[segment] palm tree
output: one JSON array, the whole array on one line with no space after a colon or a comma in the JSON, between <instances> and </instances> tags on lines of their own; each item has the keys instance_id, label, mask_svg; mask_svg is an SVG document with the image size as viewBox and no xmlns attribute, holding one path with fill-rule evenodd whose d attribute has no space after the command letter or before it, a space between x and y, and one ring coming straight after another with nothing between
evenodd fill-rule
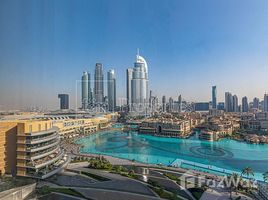
<instances>
[{"instance_id":1,"label":"palm tree","mask_svg":"<svg viewBox=\"0 0 268 200\"><path fill-rule=\"evenodd\" d=\"M254 172L252 168L250 167L245 167L242 171L241 175L244 176L242 175L246 175L246 176L249 180L249 176L252 176L250 175L254 176Z\"/></svg>"},{"instance_id":2,"label":"palm tree","mask_svg":"<svg viewBox=\"0 0 268 200\"><path fill-rule=\"evenodd\" d=\"M232 191L234 186L233 181L233 179L231 175L229 175L224 179L224 183L225 187L229 188L230 195L229 198L232 199Z\"/></svg>"},{"instance_id":3,"label":"palm tree","mask_svg":"<svg viewBox=\"0 0 268 200\"><path fill-rule=\"evenodd\" d=\"M241 182L241 176L238 175L240 174L234 173L232 175L234 183L234 185L233 185L236 193L237 195L237 189Z\"/></svg>"},{"instance_id":4,"label":"palm tree","mask_svg":"<svg viewBox=\"0 0 268 200\"><path fill-rule=\"evenodd\" d=\"M263 173L263 177L265 183L266 182L268 181L268 171L267 171Z\"/></svg>"},{"instance_id":5,"label":"palm tree","mask_svg":"<svg viewBox=\"0 0 268 200\"><path fill-rule=\"evenodd\" d=\"M251 175L254 176L254 172L252 168L250 167L245 167L242 171L241 176L245 175L247 178L247 179L249 179L249 178ZM249 182L249 188L250 186L250 180L248 180L248 184ZM248 186L247 189L248 191Z\"/></svg>"}]
</instances>

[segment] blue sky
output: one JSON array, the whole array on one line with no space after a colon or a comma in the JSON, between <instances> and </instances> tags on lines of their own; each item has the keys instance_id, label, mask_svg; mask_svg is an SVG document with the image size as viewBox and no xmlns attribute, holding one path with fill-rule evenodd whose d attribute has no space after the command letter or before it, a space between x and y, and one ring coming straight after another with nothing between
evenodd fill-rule
<instances>
[{"instance_id":1,"label":"blue sky","mask_svg":"<svg viewBox=\"0 0 268 200\"><path fill-rule=\"evenodd\" d=\"M137 47L147 61L149 66L150 89L157 95L176 96L181 93L184 99L194 101L208 101L211 97L211 86L215 84L218 90L218 100L223 100L225 90L241 96L247 96L251 99L255 96L263 99L264 92L268 90L268 0L262 0L172 0L94 0L38 0L0 0L0 110L8 108L21 108L33 105L52 109L58 107L57 93L70 93L72 105L75 105L77 80L80 80L83 71L87 70L93 73L95 63L100 62L104 64L105 76L109 69L113 68L117 71L118 97L125 97L125 69L133 66Z\"/></svg>"}]
</instances>

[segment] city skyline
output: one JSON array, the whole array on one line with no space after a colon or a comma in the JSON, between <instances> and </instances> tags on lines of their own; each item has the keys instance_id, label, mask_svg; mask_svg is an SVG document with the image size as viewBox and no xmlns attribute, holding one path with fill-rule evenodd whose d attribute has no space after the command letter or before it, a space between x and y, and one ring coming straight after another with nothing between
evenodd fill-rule
<instances>
[{"instance_id":1,"label":"city skyline","mask_svg":"<svg viewBox=\"0 0 268 200\"><path fill-rule=\"evenodd\" d=\"M0 1L0 25L1 29L0 40L0 110L26 108L32 106L37 106L52 109L57 109L59 104L57 94L63 93L69 94L71 108L75 108L76 90L81 90L76 81L81 81L81 71L89 71L93 79L95 63L102 63L105 76L108 70L114 68L117 74L117 98L126 98L126 69L132 66L135 60L135 52L138 47L148 63L150 82L149 87L160 100L164 94L168 99L171 95L175 100L178 94L182 94L183 99L199 102L211 100L211 89L212 85L217 85L217 102L224 102L224 93L228 91L237 95L240 103L243 96L247 96L249 103L256 97L262 100L268 84L266 76L268 72L268 36L268 12L268 2L262 1L255 3L248 1L231 1L219 2L207 1L193 4L182 1L172 1L161 3L161 7L151 1L132 3L128 1L117 1L118 4L107 1L92 2L82 1L72 8L72 1L67 1L63 6L59 1L39 2L25 1L22 5L15 1ZM80 106L80 92L77 100Z\"/></svg>"}]
</instances>

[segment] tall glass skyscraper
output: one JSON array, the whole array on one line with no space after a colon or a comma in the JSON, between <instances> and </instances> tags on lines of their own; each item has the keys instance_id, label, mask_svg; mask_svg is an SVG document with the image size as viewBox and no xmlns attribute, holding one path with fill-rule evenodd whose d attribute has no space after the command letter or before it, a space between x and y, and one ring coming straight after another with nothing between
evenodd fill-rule
<instances>
[{"instance_id":1,"label":"tall glass skyscraper","mask_svg":"<svg viewBox=\"0 0 268 200\"><path fill-rule=\"evenodd\" d=\"M84 71L86 72L83 72L82 78L81 82L82 80L82 109L86 109L88 107L89 93L88 94L89 88L89 76L88 72Z\"/></svg>"},{"instance_id":2,"label":"tall glass skyscraper","mask_svg":"<svg viewBox=\"0 0 268 200\"><path fill-rule=\"evenodd\" d=\"M67 94L58 94L58 98L60 99L60 109L69 109L69 95Z\"/></svg>"},{"instance_id":3,"label":"tall glass skyscraper","mask_svg":"<svg viewBox=\"0 0 268 200\"><path fill-rule=\"evenodd\" d=\"M148 100L149 96L148 91L148 68L146 60L141 56L137 53L136 59L133 70L131 84L131 99L132 107L134 111L143 112L147 112L148 104Z\"/></svg>"},{"instance_id":4,"label":"tall glass skyscraper","mask_svg":"<svg viewBox=\"0 0 268 200\"><path fill-rule=\"evenodd\" d=\"M239 112L238 101L238 99L237 95L233 95L233 107L232 111L235 112Z\"/></svg>"},{"instance_id":5,"label":"tall glass skyscraper","mask_svg":"<svg viewBox=\"0 0 268 200\"><path fill-rule=\"evenodd\" d=\"M228 112L233 112L233 98L231 93L229 92L225 92L225 111Z\"/></svg>"},{"instance_id":6,"label":"tall glass skyscraper","mask_svg":"<svg viewBox=\"0 0 268 200\"><path fill-rule=\"evenodd\" d=\"M166 97L165 94L162 98L162 112L166 112Z\"/></svg>"},{"instance_id":7,"label":"tall glass skyscraper","mask_svg":"<svg viewBox=\"0 0 268 200\"><path fill-rule=\"evenodd\" d=\"M264 98L263 106L263 110L264 112L268 112L268 94L265 93Z\"/></svg>"},{"instance_id":8,"label":"tall glass skyscraper","mask_svg":"<svg viewBox=\"0 0 268 200\"><path fill-rule=\"evenodd\" d=\"M242 98L242 112L248 112L249 111L249 107L247 97L246 96Z\"/></svg>"},{"instance_id":9,"label":"tall glass skyscraper","mask_svg":"<svg viewBox=\"0 0 268 200\"><path fill-rule=\"evenodd\" d=\"M131 107L130 105L132 101L131 100L131 84L133 72L133 69L132 68L128 68L126 71L126 95L127 101L128 111L129 111Z\"/></svg>"},{"instance_id":10,"label":"tall glass skyscraper","mask_svg":"<svg viewBox=\"0 0 268 200\"><path fill-rule=\"evenodd\" d=\"M107 72L107 80L108 78L107 85L108 101L108 110L110 111L114 111L116 107L116 83L115 70L112 69Z\"/></svg>"},{"instance_id":11,"label":"tall glass skyscraper","mask_svg":"<svg viewBox=\"0 0 268 200\"><path fill-rule=\"evenodd\" d=\"M96 63L95 69L94 80L94 93L95 103L98 104L102 104L104 99L104 93L103 76L103 67L101 63Z\"/></svg>"},{"instance_id":12,"label":"tall glass skyscraper","mask_svg":"<svg viewBox=\"0 0 268 200\"><path fill-rule=\"evenodd\" d=\"M217 93L216 86L212 86L212 108L215 109L217 108Z\"/></svg>"}]
</instances>

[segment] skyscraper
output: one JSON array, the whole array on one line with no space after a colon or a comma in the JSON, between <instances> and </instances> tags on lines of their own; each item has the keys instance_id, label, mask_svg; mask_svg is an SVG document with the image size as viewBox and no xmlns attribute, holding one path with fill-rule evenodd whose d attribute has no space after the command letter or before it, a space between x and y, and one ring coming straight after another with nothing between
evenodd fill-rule
<instances>
[{"instance_id":1,"label":"skyscraper","mask_svg":"<svg viewBox=\"0 0 268 200\"><path fill-rule=\"evenodd\" d=\"M182 98L180 94L178 97L178 112L181 112L182 110Z\"/></svg>"},{"instance_id":2,"label":"skyscraper","mask_svg":"<svg viewBox=\"0 0 268 200\"><path fill-rule=\"evenodd\" d=\"M213 109L217 109L217 93L216 86L212 86L212 107Z\"/></svg>"},{"instance_id":3,"label":"skyscraper","mask_svg":"<svg viewBox=\"0 0 268 200\"><path fill-rule=\"evenodd\" d=\"M107 80L108 78L107 85L108 102L108 110L110 111L114 111L116 107L116 83L115 70L112 69L107 72Z\"/></svg>"},{"instance_id":4,"label":"skyscraper","mask_svg":"<svg viewBox=\"0 0 268 200\"><path fill-rule=\"evenodd\" d=\"M83 72L82 79L82 109L86 109L88 107L89 93L88 94L89 90L89 86L88 88L89 84L88 81L89 79L88 72L84 71L86 72Z\"/></svg>"},{"instance_id":5,"label":"skyscraper","mask_svg":"<svg viewBox=\"0 0 268 200\"><path fill-rule=\"evenodd\" d=\"M58 94L58 98L60 99L60 109L69 109L69 95L67 94Z\"/></svg>"},{"instance_id":6,"label":"skyscraper","mask_svg":"<svg viewBox=\"0 0 268 200\"><path fill-rule=\"evenodd\" d=\"M149 95L149 108L152 109L152 102L153 104L152 100L153 102L153 98L152 94L153 96L152 90L150 90Z\"/></svg>"},{"instance_id":7,"label":"skyscraper","mask_svg":"<svg viewBox=\"0 0 268 200\"><path fill-rule=\"evenodd\" d=\"M259 98L255 97L253 100L253 108L258 109L259 109Z\"/></svg>"},{"instance_id":8,"label":"skyscraper","mask_svg":"<svg viewBox=\"0 0 268 200\"><path fill-rule=\"evenodd\" d=\"M95 103L98 104L102 104L104 100L104 93L103 76L103 67L101 63L96 63L95 69L94 82L94 93Z\"/></svg>"},{"instance_id":9,"label":"skyscraper","mask_svg":"<svg viewBox=\"0 0 268 200\"><path fill-rule=\"evenodd\" d=\"M249 107L247 97L246 96L242 98L242 112L248 112L249 111Z\"/></svg>"},{"instance_id":10,"label":"skyscraper","mask_svg":"<svg viewBox=\"0 0 268 200\"><path fill-rule=\"evenodd\" d=\"M265 94L264 97L264 101L263 106L264 104L263 108L264 106L264 112L268 112L268 94Z\"/></svg>"},{"instance_id":11,"label":"skyscraper","mask_svg":"<svg viewBox=\"0 0 268 200\"><path fill-rule=\"evenodd\" d=\"M169 100L168 106L168 110L170 113L173 112L174 108L174 102L172 97L170 97Z\"/></svg>"},{"instance_id":12,"label":"skyscraper","mask_svg":"<svg viewBox=\"0 0 268 200\"><path fill-rule=\"evenodd\" d=\"M225 92L225 105L224 103L225 107L225 111L228 112L233 112L233 98L231 93L229 92Z\"/></svg>"},{"instance_id":13,"label":"skyscraper","mask_svg":"<svg viewBox=\"0 0 268 200\"><path fill-rule=\"evenodd\" d=\"M128 68L126 71L126 94L127 100L128 112L131 108L131 105L130 107L131 101L131 83L133 70L132 68Z\"/></svg>"},{"instance_id":14,"label":"skyscraper","mask_svg":"<svg viewBox=\"0 0 268 200\"><path fill-rule=\"evenodd\" d=\"M166 97L165 94L162 98L162 112L166 112Z\"/></svg>"},{"instance_id":15,"label":"skyscraper","mask_svg":"<svg viewBox=\"0 0 268 200\"><path fill-rule=\"evenodd\" d=\"M237 95L233 95L233 110L232 108L233 112L239 112L238 103L238 99Z\"/></svg>"},{"instance_id":16,"label":"skyscraper","mask_svg":"<svg viewBox=\"0 0 268 200\"><path fill-rule=\"evenodd\" d=\"M131 99L132 107L134 111L143 112L147 112L148 104L148 95L149 97L148 90L148 68L146 60L141 56L140 57L139 52L136 57L136 61L135 61L132 75L131 88Z\"/></svg>"}]
</instances>

